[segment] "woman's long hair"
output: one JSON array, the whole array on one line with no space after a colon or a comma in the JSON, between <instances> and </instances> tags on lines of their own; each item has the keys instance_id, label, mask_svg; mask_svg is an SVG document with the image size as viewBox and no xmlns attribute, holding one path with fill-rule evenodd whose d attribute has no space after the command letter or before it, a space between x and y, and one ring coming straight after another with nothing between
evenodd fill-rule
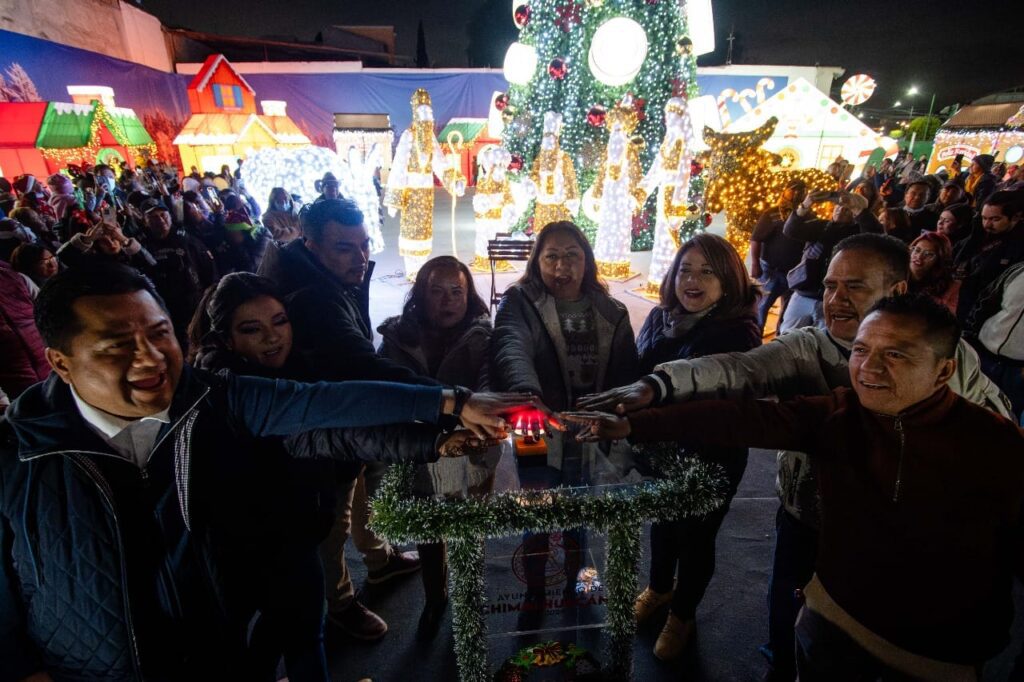
<instances>
[{"instance_id":1,"label":"woman's long hair","mask_svg":"<svg viewBox=\"0 0 1024 682\"><path fill-rule=\"evenodd\" d=\"M570 221L559 221L546 225L537 237L526 266L526 271L517 283L522 286L532 284L544 286L541 274L539 261L546 242L550 237L556 234L566 234L571 236L578 244L585 254L585 262L581 292L608 294L607 285L598 277L596 261L593 251L585 235L576 224Z\"/></svg>"},{"instance_id":2,"label":"woman's long hair","mask_svg":"<svg viewBox=\"0 0 1024 682\"><path fill-rule=\"evenodd\" d=\"M908 287L912 293L923 293L933 297L940 298L946 293L953 280L952 243L945 235L937 232L924 232L911 243L908 248L912 249L922 241L931 244L936 254L935 262L924 280L915 283L912 277Z\"/></svg>"},{"instance_id":3,"label":"woman's long hair","mask_svg":"<svg viewBox=\"0 0 1024 682\"><path fill-rule=\"evenodd\" d=\"M661 284L659 305L666 310L672 310L682 306L676 294L675 284L683 257L692 249L698 249L704 256L721 285L722 297L711 314L719 318L736 317L752 313L761 293L759 286L751 280L744 264L734 247L722 237L707 233L699 233L683 244L677 252Z\"/></svg>"},{"instance_id":4,"label":"woman's long hair","mask_svg":"<svg viewBox=\"0 0 1024 682\"><path fill-rule=\"evenodd\" d=\"M246 272L226 274L218 283L207 288L188 326L189 354L189 362L194 362L200 352L213 346L221 350L229 350L227 345L231 332L231 322L235 312L239 307L257 298L268 296L284 303L275 283L268 278Z\"/></svg>"},{"instance_id":5,"label":"woman's long hair","mask_svg":"<svg viewBox=\"0 0 1024 682\"><path fill-rule=\"evenodd\" d=\"M430 323L426 318L426 307L424 303L430 276L433 272L443 270L457 271L466 278L467 308L465 316L458 326L459 330L468 328L472 322L482 316L489 316L489 309L487 304L477 291L472 274L465 264L452 256L445 255L429 259L418 271L412 288L406 298L401 314L399 330L402 341L411 345L418 345L420 331Z\"/></svg>"}]
</instances>

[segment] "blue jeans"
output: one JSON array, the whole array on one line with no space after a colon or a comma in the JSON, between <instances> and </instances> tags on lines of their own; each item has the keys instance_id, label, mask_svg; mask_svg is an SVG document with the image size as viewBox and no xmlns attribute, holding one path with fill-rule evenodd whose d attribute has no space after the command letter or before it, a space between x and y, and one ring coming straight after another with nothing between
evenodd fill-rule
<instances>
[{"instance_id":1,"label":"blue jeans","mask_svg":"<svg viewBox=\"0 0 1024 682\"><path fill-rule=\"evenodd\" d=\"M777 299L782 299L782 306L777 327L777 332L781 325L783 315L791 296L792 292L788 284L786 272L776 270L762 259L760 262L763 274L760 280L764 293L758 305L758 319L763 331L766 322L768 313Z\"/></svg>"},{"instance_id":2,"label":"blue jeans","mask_svg":"<svg viewBox=\"0 0 1024 682\"><path fill-rule=\"evenodd\" d=\"M818 531L800 522L780 505L776 517L776 542L774 550L772 572L769 579L768 606L769 643L766 648L772 653L771 661L776 673L776 679L795 679L796 672L794 626L803 600L796 590L802 590L813 575L818 543Z\"/></svg>"},{"instance_id":3,"label":"blue jeans","mask_svg":"<svg viewBox=\"0 0 1024 682\"><path fill-rule=\"evenodd\" d=\"M799 292L794 292L787 306L779 330L781 334L790 330L810 326L825 328L822 304L822 300L809 297Z\"/></svg>"}]
</instances>

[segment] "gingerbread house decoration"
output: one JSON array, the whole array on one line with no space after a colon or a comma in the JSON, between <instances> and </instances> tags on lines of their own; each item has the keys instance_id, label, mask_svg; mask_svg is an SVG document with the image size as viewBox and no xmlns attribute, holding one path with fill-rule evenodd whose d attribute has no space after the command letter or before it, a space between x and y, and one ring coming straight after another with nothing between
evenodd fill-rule
<instances>
[{"instance_id":1,"label":"gingerbread house decoration","mask_svg":"<svg viewBox=\"0 0 1024 682\"><path fill-rule=\"evenodd\" d=\"M210 55L188 86L188 94L192 115L174 140L179 149L184 170L195 167L202 172L209 171L217 172L223 164L234 167L235 158L243 158L259 149L270 147L294 148L308 146L311 141L287 115L285 102L268 100L260 102L263 113L258 113L255 91L222 54Z\"/></svg>"}]
</instances>

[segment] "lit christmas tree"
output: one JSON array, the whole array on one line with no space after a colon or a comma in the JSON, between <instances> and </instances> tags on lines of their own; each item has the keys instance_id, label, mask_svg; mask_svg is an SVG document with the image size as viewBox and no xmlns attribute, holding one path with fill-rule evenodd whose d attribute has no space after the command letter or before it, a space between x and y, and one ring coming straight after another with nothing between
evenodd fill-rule
<instances>
[{"instance_id":1,"label":"lit christmas tree","mask_svg":"<svg viewBox=\"0 0 1024 682\"><path fill-rule=\"evenodd\" d=\"M696 98L697 94L696 63L687 29L684 3L674 0L526 0L514 10L514 20L520 28L519 40L510 47L506 60L506 75L511 83L508 94L499 102L506 125L503 143L513 156L513 166L527 169L539 151L545 111L562 113L561 148L573 158L581 194L594 183L608 143L607 112L625 100L635 109L639 121L632 138L639 150L643 172L650 168L665 132L663 110L670 97ZM657 196L651 195L633 224L632 250L651 249ZM691 202L699 209L688 218L680 231L681 239L705 227L699 189L702 179L695 174L690 187ZM593 240L596 224L580 212L575 219ZM518 228L525 228L533 211L527 211Z\"/></svg>"}]
</instances>

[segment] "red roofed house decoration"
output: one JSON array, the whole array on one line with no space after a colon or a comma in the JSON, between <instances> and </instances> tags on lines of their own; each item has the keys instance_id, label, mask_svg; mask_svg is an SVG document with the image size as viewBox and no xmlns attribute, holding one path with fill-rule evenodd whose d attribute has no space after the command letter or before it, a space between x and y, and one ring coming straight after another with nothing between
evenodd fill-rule
<instances>
[{"instance_id":1,"label":"red roofed house decoration","mask_svg":"<svg viewBox=\"0 0 1024 682\"><path fill-rule=\"evenodd\" d=\"M286 114L286 103L279 101L261 101L263 113L258 114L254 90L221 53L210 56L188 86L188 94L192 115L173 143L179 147L183 169L188 172L193 166L202 172L209 171L217 172L224 164L234 167L235 158L243 158L259 149L267 147L302 147L310 145L310 140Z\"/></svg>"}]
</instances>

